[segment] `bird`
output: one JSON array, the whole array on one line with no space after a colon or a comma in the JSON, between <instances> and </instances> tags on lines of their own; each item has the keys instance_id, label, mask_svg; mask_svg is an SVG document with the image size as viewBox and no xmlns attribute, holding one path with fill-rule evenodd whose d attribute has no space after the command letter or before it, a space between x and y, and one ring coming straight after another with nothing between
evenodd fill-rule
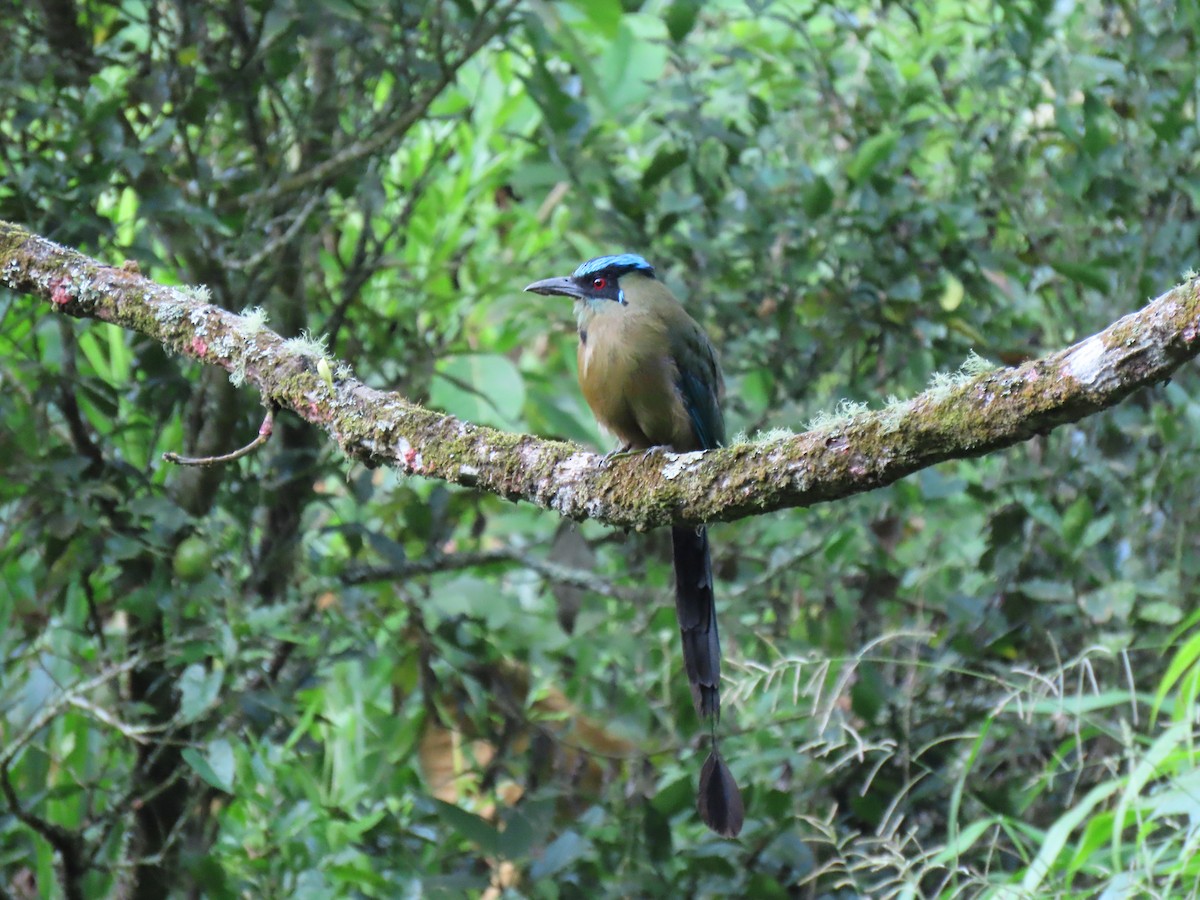
<instances>
[{"instance_id":1,"label":"bird","mask_svg":"<svg viewBox=\"0 0 1200 900\"><path fill-rule=\"evenodd\" d=\"M574 299L578 334L578 373L581 392L599 424L622 444L610 455L661 448L680 453L715 449L726 442L723 411L724 382L717 354L706 333L656 275L653 267L639 254L623 253L592 258L580 264L571 275L544 279L528 285L524 291ZM672 533L676 610L682 641L684 665L697 715L709 722L712 748L700 774L697 805L702 821L723 837L735 837L742 828L744 812L740 791L717 746L716 725L720 712L720 648L708 535L705 527L673 526Z\"/></svg>"}]
</instances>

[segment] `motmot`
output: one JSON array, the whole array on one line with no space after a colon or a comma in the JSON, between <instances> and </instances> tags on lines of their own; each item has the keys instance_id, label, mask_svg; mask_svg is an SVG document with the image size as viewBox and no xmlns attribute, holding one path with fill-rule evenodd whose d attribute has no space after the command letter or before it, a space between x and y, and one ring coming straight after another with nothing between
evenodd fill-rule
<instances>
[{"instance_id":1,"label":"motmot","mask_svg":"<svg viewBox=\"0 0 1200 900\"><path fill-rule=\"evenodd\" d=\"M599 424L622 443L617 453L661 448L680 453L717 448L726 441L723 412L724 382L717 355L706 333L668 288L656 278L653 267L640 255L626 253L593 258L579 265L571 276L549 278L527 285L525 291L573 298L578 329L578 375L582 393ZM712 749L701 771L698 799L699 814L710 828L727 837L736 836L743 823L743 806L738 788L716 745L715 727L720 711L720 649L708 536L704 527L677 526L672 528L677 618L682 638L684 665L696 712L711 723Z\"/></svg>"}]
</instances>

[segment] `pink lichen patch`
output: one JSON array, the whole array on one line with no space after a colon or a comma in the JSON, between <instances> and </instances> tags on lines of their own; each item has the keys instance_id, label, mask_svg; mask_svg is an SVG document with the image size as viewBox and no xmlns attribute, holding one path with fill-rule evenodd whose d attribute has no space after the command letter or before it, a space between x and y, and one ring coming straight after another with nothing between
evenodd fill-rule
<instances>
[{"instance_id":1,"label":"pink lichen patch","mask_svg":"<svg viewBox=\"0 0 1200 900\"><path fill-rule=\"evenodd\" d=\"M52 303L59 307L65 306L73 300L70 290L71 285L69 279L65 278L56 278L49 284L52 290L51 297Z\"/></svg>"},{"instance_id":2,"label":"pink lichen patch","mask_svg":"<svg viewBox=\"0 0 1200 900\"><path fill-rule=\"evenodd\" d=\"M208 351L208 346L205 341L198 337L194 337L189 344L189 350L194 356L203 357L207 355Z\"/></svg>"}]
</instances>

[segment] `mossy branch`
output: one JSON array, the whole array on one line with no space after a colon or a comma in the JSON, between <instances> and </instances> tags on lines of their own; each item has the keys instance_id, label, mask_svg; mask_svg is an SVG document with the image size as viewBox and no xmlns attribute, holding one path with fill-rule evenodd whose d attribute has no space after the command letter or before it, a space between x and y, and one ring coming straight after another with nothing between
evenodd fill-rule
<instances>
[{"instance_id":1,"label":"mossy branch","mask_svg":"<svg viewBox=\"0 0 1200 900\"><path fill-rule=\"evenodd\" d=\"M774 510L807 506L872 490L942 461L986 454L1113 406L1137 389L1167 379L1176 368L1200 353L1200 279L1195 277L1080 343L1022 365L947 379L909 401L827 419L805 434L693 454L652 453L623 458L601 468L599 456L575 445L498 431L420 407L395 393L374 390L353 377L349 367L326 358L320 342L280 338L255 314L237 315L207 303L204 290L163 287L140 276L134 268L113 268L0 220L0 285L40 300L59 314L102 320L150 337L173 351L228 370L235 382L256 386L267 405L286 408L326 431L346 455L369 465L383 465L549 508L567 517L641 529L665 525L732 520Z\"/></svg>"}]
</instances>

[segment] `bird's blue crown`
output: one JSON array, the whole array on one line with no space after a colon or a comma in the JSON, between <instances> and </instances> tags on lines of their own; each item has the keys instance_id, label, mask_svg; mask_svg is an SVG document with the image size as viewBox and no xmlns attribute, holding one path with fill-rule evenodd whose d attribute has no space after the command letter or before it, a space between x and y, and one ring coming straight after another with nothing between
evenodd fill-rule
<instances>
[{"instance_id":1,"label":"bird's blue crown","mask_svg":"<svg viewBox=\"0 0 1200 900\"><path fill-rule=\"evenodd\" d=\"M589 260L579 265L572 277L576 279L587 278L606 271L615 278L632 271L640 272L650 277L654 277L654 269L641 255L625 253L617 255L600 256Z\"/></svg>"}]
</instances>

